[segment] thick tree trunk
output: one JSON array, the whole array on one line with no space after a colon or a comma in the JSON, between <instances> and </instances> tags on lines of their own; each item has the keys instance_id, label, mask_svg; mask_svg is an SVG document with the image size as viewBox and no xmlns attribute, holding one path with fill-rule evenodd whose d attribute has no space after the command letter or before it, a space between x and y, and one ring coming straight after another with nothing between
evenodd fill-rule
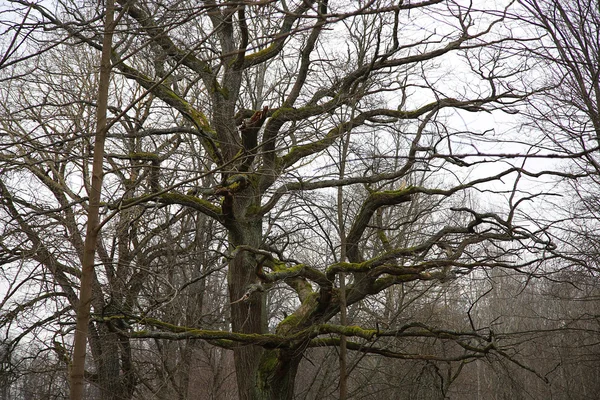
<instances>
[{"instance_id":1,"label":"thick tree trunk","mask_svg":"<svg viewBox=\"0 0 600 400\"><path fill-rule=\"evenodd\" d=\"M261 258L248 251L233 251L239 246L244 245L259 249L263 242L262 216L252 214L250 210L256 209L260 202L259 196L252 192L252 186L237 193L227 200L231 206L226 222L229 233L229 245L236 256L230 261L228 280L231 309L232 331L246 333L268 333L267 318L266 293L261 291L253 291L249 298L243 299L251 285L261 284L257 272L257 266ZM234 360L240 400L292 400L294 393L295 379L304 348L301 344L293 349L273 349L266 350L259 346L245 345L234 349Z\"/></svg>"},{"instance_id":2,"label":"thick tree trunk","mask_svg":"<svg viewBox=\"0 0 600 400\"><path fill-rule=\"evenodd\" d=\"M239 301L243 298L250 285L258 283L256 272L257 259L252 253L242 251L236 253L229 265L228 283L231 306L231 320L233 332L250 333L264 333L266 329L266 303L264 293L254 292L248 299ZM252 400L257 399L257 372L259 368L259 362L263 351L262 347L251 345L234 349L234 360L240 400ZM262 223L261 219L246 221L245 210L240 210L236 221L229 224L229 239L232 250L241 245L248 245L256 248L260 247L262 239Z\"/></svg>"},{"instance_id":3,"label":"thick tree trunk","mask_svg":"<svg viewBox=\"0 0 600 400\"><path fill-rule=\"evenodd\" d=\"M135 385L133 373L131 369L131 355L128 341L110 330L106 325L100 324L96 325L92 324L90 327L90 332L89 339L91 351L96 369L96 379L94 383L103 400L130 400L133 396Z\"/></svg>"},{"instance_id":4,"label":"thick tree trunk","mask_svg":"<svg viewBox=\"0 0 600 400\"><path fill-rule=\"evenodd\" d=\"M302 353L300 350L264 350L261 346L247 345L234 349L234 360L240 400L284 400L293 398L295 378ZM248 291L249 287L260 283L257 273L258 260L256 255L247 251L236 251L234 258L230 261L228 280L231 309L231 323L234 332L251 333L267 333L266 293L256 290L246 299L242 300ZM249 212L260 203L259 197L254 195L250 187L228 200L232 205L227 222L231 251L235 250L238 246L245 245L259 249L263 243L262 216L256 216Z\"/></svg>"},{"instance_id":5,"label":"thick tree trunk","mask_svg":"<svg viewBox=\"0 0 600 400\"><path fill-rule=\"evenodd\" d=\"M102 343L102 353L97 361L98 383L102 399L107 400L127 400L131 398L130 394L126 391L122 384L122 376L121 378L119 339L115 333L105 331L100 333L104 336L100 339Z\"/></svg>"},{"instance_id":6,"label":"thick tree trunk","mask_svg":"<svg viewBox=\"0 0 600 400\"><path fill-rule=\"evenodd\" d=\"M289 400L293 399L294 393L295 379L303 351L299 349L291 350L267 350L262 355L257 373L257 384L255 400Z\"/></svg>"},{"instance_id":7,"label":"thick tree trunk","mask_svg":"<svg viewBox=\"0 0 600 400\"><path fill-rule=\"evenodd\" d=\"M292 400L294 393L294 387L297 370L302 357L302 351L298 349L290 350L264 350L260 346L242 346L234 350L234 359L240 400ZM238 252L230 264L229 279L231 306L232 327L235 332L254 333L267 333L266 306L266 294L261 292L254 292L246 301L239 301L245 294L248 286L258 282L256 271L257 259L248 252ZM245 243L257 248L260 243L257 226L245 227L243 237L248 239Z\"/></svg>"}]
</instances>

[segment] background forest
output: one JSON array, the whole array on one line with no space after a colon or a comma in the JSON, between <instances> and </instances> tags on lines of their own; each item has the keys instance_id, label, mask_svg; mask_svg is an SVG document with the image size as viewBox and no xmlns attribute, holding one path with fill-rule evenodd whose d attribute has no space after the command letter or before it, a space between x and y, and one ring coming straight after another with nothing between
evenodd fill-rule
<instances>
[{"instance_id":1,"label":"background forest","mask_svg":"<svg viewBox=\"0 0 600 400\"><path fill-rule=\"evenodd\" d=\"M596 0L363 0L357 1L319 0L3 0L0 9L0 400L25 399L272 399L597 399L600 392L600 214L600 3Z\"/></svg>"}]
</instances>

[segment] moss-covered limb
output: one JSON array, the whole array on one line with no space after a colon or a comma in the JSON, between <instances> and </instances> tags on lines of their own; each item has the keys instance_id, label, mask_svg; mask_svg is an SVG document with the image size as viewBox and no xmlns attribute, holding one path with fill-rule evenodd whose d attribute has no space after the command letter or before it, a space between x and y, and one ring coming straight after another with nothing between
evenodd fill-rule
<instances>
[{"instance_id":1,"label":"moss-covered limb","mask_svg":"<svg viewBox=\"0 0 600 400\"><path fill-rule=\"evenodd\" d=\"M378 174L367 176L350 177L342 179L321 180L316 182L307 182L300 180L296 182L287 183L276 189L271 198L262 208L261 212L265 213L272 209L285 194L296 191L314 190L332 187L346 186L356 184L374 184L382 182L396 180L404 176L407 172L397 171L392 173ZM475 186L480 184L499 180L508 175L513 173L518 172L534 177L538 177L542 174L534 174L524 171L519 168L511 168L491 177L480 178L448 189L429 188L411 185L401 189L407 195L422 194L431 195L450 196L458 192ZM565 177L569 174L552 173L556 175ZM500 217L495 216L491 218L496 219ZM572 174L571 177L576 177Z\"/></svg>"},{"instance_id":2,"label":"moss-covered limb","mask_svg":"<svg viewBox=\"0 0 600 400\"><path fill-rule=\"evenodd\" d=\"M472 110L479 108L483 104L497 100L498 96L489 98L460 101L452 98L442 99L423 106L417 109L408 111L404 110L382 109L369 110L361 113L352 120L338 126L330 131L326 137L318 141L295 147L286 155L281 158L281 164L284 168L293 164L303 157L323 150L333 143L335 139L352 127L361 125L366 121L376 121L378 117L388 117L395 120L406 119L415 119L433 111L447 107L451 107ZM322 105L310 105L298 108L282 107L274 112L265 130L265 148L269 154L274 154L268 146L273 142L277 133L285 121L299 120L324 113L343 103L339 93L337 97ZM407 172L403 168L402 175Z\"/></svg>"},{"instance_id":3,"label":"moss-covered limb","mask_svg":"<svg viewBox=\"0 0 600 400\"><path fill-rule=\"evenodd\" d=\"M400 189L391 191L372 192L365 200L348 233L346 241L346 253L349 260L353 262L359 262L362 257L359 251L358 244L373 215L380 207L384 206L395 205L411 201L411 189L403 186Z\"/></svg>"},{"instance_id":4,"label":"moss-covered limb","mask_svg":"<svg viewBox=\"0 0 600 400\"><path fill-rule=\"evenodd\" d=\"M197 73L205 82L211 79L213 75L209 64L204 61L197 58L192 51L186 50L185 51L176 46L163 27L157 25L154 19L147 12L140 8L135 6L135 2L127 0L117 0L127 11L128 15L137 21L151 40L163 49L163 51L177 62L184 65Z\"/></svg>"},{"instance_id":5,"label":"moss-covered limb","mask_svg":"<svg viewBox=\"0 0 600 400\"><path fill-rule=\"evenodd\" d=\"M213 331L198 329L180 332L148 331L121 332L123 335L132 338L150 338L172 340L183 340L194 339L210 341L223 347L231 348L235 347L235 343L248 345L251 344L267 348L284 348L290 345L289 340L280 337L276 335L264 334L248 334L218 331Z\"/></svg>"},{"instance_id":6,"label":"moss-covered limb","mask_svg":"<svg viewBox=\"0 0 600 400\"><path fill-rule=\"evenodd\" d=\"M293 278L288 278L284 280L286 284L294 290L297 294L301 302L303 302L310 296L314 293L312 286L306 279L299 277Z\"/></svg>"},{"instance_id":7,"label":"moss-covered limb","mask_svg":"<svg viewBox=\"0 0 600 400\"><path fill-rule=\"evenodd\" d=\"M146 194L139 196L135 197L125 198L117 202L111 203L106 204L107 207L112 210L117 210L126 208L145 203L153 200L158 195L154 193L152 194Z\"/></svg>"},{"instance_id":8,"label":"moss-covered limb","mask_svg":"<svg viewBox=\"0 0 600 400\"><path fill-rule=\"evenodd\" d=\"M346 326L330 324L321 324L308 328L306 331L299 333L302 334L305 332L310 332L312 336L327 334L334 334L343 335L349 337L358 337L371 341L378 333L378 331L373 329L365 329L358 326Z\"/></svg>"},{"instance_id":9,"label":"moss-covered limb","mask_svg":"<svg viewBox=\"0 0 600 400\"><path fill-rule=\"evenodd\" d=\"M201 329L182 326L167 323L158 319L146 317L139 317L121 314L106 316L97 315L92 318L99 322L112 322L121 321L143 325L162 329L161 331L151 330L140 330L131 332L121 331L121 334L131 338L155 338L175 340L194 339L199 339L212 341L227 346L231 343L246 344L252 344L268 348L284 348L289 346L289 339L273 334L257 334L237 333L224 331Z\"/></svg>"},{"instance_id":10,"label":"moss-covered limb","mask_svg":"<svg viewBox=\"0 0 600 400\"><path fill-rule=\"evenodd\" d=\"M377 268L385 268L385 271L395 269L397 269L395 276L408 275L413 276L415 273L410 272L405 268L399 267L392 263L388 263L385 261L391 261L403 254L397 250L390 253L387 253L377 258L358 263L348 262L340 262L330 265L326 270L325 274L328 280L333 282L335 280L335 276L340 273L360 274L367 275L372 278L375 278L373 271ZM409 253L410 249L402 249ZM353 285L349 285L348 288L354 287Z\"/></svg>"},{"instance_id":11,"label":"moss-covered limb","mask_svg":"<svg viewBox=\"0 0 600 400\"><path fill-rule=\"evenodd\" d=\"M169 88L161 83L155 81L142 73L136 69L129 66L117 58L114 62L115 67L119 69L127 78L135 80L141 86L152 93L157 97L166 103L179 111L191 120L197 127L205 132L211 132L211 128L207 118L204 114L197 110L189 103L174 92Z\"/></svg>"},{"instance_id":12,"label":"moss-covered limb","mask_svg":"<svg viewBox=\"0 0 600 400\"><path fill-rule=\"evenodd\" d=\"M362 112L352 120L342 124L332 130L322 139L318 141L295 147L286 155L281 158L281 163L284 168L293 164L304 157L321 151L333 143L335 139L352 127L361 125L366 121L377 121L379 117L388 117L395 120L404 119L415 119L435 110L448 107L459 108L471 111L478 111L482 109L482 105L488 103L498 100L500 96L487 97L489 98L466 100L458 100L451 98L442 99L428 104L414 110L376 109ZM296 115L300 116L309 113L314 107L307 107L296 109L282 108L279 116L276 111L272 117L274 125L276 120L281 120L287 115ZM341 99L335 99L331 101L337 104L341 104ZM313 106L318 109L324 106ZM269 127L267 125L266 134Z\"/></svg>"},{"instance_id":13,"label":"moss-covered limb","mask_svg":"<svg viewBox=\"0 0 600 400\"><path fill-rule=\"evenodd\" d=\"M274 57L282 51L285 41L290 33L293 26L298 19L302 18L303 14L310 10L315 2L315 0L308 0L306 1L302 1L298 7L290 12L288 12L282 21L281 27L274 40L269 46L252 54L246 55L244 62L243 68L247 68L264 62Z\"/></svg>"},{"instance_id":14,"label":"moss-covered limb","mask_svg":"<svg viewBox=\"0 0 600 400\"><path fill-rule=\"evenodd\" d=\"M319 305L320 295L318 292L313 292L306 298L293 314L290 315L280 322L276 329L277 334L282 335L288 335L291 333L296 333L300 330L306 327L306 325L311 325L313 314Z\"/></svg>"},{"instance_id":15,"label":"moss-covered limb","mask_svg":"<svg viewBox=\"0 0 600 400\"><path fill-rule=\"evenodd\" d=\"M362 112L347 122L344 122L333 128L321 139L316 141L293 147L290 152L279 159L279 168L283 169L292 165L302 158L315 154L325 149L334 143L337 138L354 128L363 124L369 119L375 118L380 113L397 113L399 112L392 110L383 109L379 110ZM287 115L300 115L309 114L314 110L321 110L319 114L343 102L342 98L335 98L324 105L311 107L309 106L297 109L280 109L283 116L278 116L276 111L271 118L276 121ZM399 114L395 118L400 118Z\"/></svg>"},{"instance_id":16,"label":"moss-covered limb","mask_svg":"<svg viewBox=\"0 0 600 400\"><path fill-rule=\"evenodd\" d=\"M231 193L237 192L247 187L251 182L251 178L246 174L234 174L236 175L229 176L225 182L223 183L222 187L227 189Z\"/></svg>"},{"instance_id":17,"label":"moss-covered limb","mask_svg":"<svg viewBox=\"0 0 600 400\"><path fill-rule=\"evenodd\" d=\"M320 152L332 145L337 139L351 128L351 125L347 123L342 123L328 132L324 138L305 144L296 146L291 149L289 153L280 158L279 167L280 169L284 169L294 164L301 159Z\"/></svg>"},{"instance_id":18,"label":"moss-covered limb","mask_svg":"<svg viewBox=\"0 0 600 400\"><path fill-rule=\"evenodd\" d=\"M372 282L369 286L369 294L373 294L378 293L391 286L403 283L412 282L412 281L421 280L419 274L403 274L405 275L400 275L386 276L379 278ZM350 294L348 296L352 297Z\"/></svg>"},{"instance_id":19,"label":"moss-covered limb","mask_svg":"<svg viewBox=\"0 0 600 400\"><path fill-rule=\"evenodd\" d=\"M274 282L296 277L303 277L316 283L320 286L329 286L332 284L323 273L315 269L304 264L299 264L289 267L283 267L277 268L274 272L266 274L265 275L269 281Z\"/></svg>"},{"instance_id":20,"label":"moss-covered limb","mask_svg":"<svg viewBox=\"0 0 600 400\"><path fill-rule=\"evenodd\" d=\"M281 159L277 159L275 146L276 144L276 138L279 133L281 128L285 122L292 121L297 121L307 119L311 117L324 114L343 104L343 100L339 96L321 105L316 105L312 104L297 108L292 107L285 105L275 110L271 115L269 120L265 126L262 143L264 167L267 171L262 171L263 175L277 166L282 167L286 167L285 163L281 164ZM267 181L268 174L263 180Z\"/></svg>"},{"instance_id":21,"label":"moss-covered limb","mask_svg":"<svg viewBox=\"0 0 600 400\"><path fill-rule=\"evenodd\" d=\"M283 281L296 292L301 302L303 302L315 293L308 279L322 286L332 286L331 282L327 281L324 274L319 271L302 264L289 267L283 262L276 258L268 251L254 248L250 246L243 245L237 247L232 254L233 255L240 251L249 251L257 255L261 255L263 259L256 267L256 273L263 282L272 283L279 281ZM263 268L268 268L275 272L269 273L265 273Z\"/></svg>"},{"instance_id":22,"label":"moss-covered limb","mask_svg":"<svg viewBox=\"0 0 600 400\"><path fill-rule=\"evenodd\" d=\"M241 245L236 247L232 255L234 255L241 251L247 251L265 257L261 265L271 269L274 272L268 273L261 272L261 280L272 283L284 280L287 280L299 277L303 277L316 283L320 286L330 287L332 284L323 273L318 270L304 264L299 264L288 267L285 263L273 256L269 251L258 249L245 245Z\"/></svg>"},{"instance_id":23,"label":"moss-covered limb","mask_svg":"<svg viewBox=\"0 0 600 400\"><path fill-rule=\"evenodd\" d=\"M150 152L131 152L127 154L112 154L110 153L105 156L118 159L132 160L139 161L149 161L154 163L162 161L161 160L158 154Z\"/></svg>"},{"instance_id":24,"label":"moss-covered limb","mask_svg":"<svg viewBox=\"0 0 600 400\"><path fill-rule=\"evenodd\" d=\"M408 267L400 266L393 262L389 263L382 263L377 258L360 263L338 263L329 267L327 271L327 275L331 280L337 274L341 272L347 272L361 275L361 278L354 283L347 286L346 293L347 304L353 304L365 298L367 295L376 294L393 285L419 280L424 281L438 280L443 281L453 278L453 274L445 269L451 265L455 265L451 261L445 260L438 260L435 262ZM439 271L426 271L432 268L443 268ZM386 276L379 278L382 275Z\"/></svg>"},{"instance_id":25,"label":"moss-covered limb","mask_svg":"<svg viewBox=\"0 0 600 400\"><path fill-rule=\"evenodd\" d=\"M336 106L340 105L341 101L338 99L334 99L319 105L307 105L300 107L283 106L274 110L270 116L273 121L283 121L281 122L298 121L303 120L311 117L321 115L332 110Z\"/></svg>"},{"instance_id":26,"label":"moss-covered limb","mask_svg":"<svg viewBox=\"0 0 600 400\"><path fill-rule=\"evenodd\" d=\"M377 230L376 234L383 247L386 252L391 252L393 249L389 239L383 227L383 211L380 207L376 213L376 218Z\"/></svg>"},{"instance_id":27,"label":"moss-covered limb","mask_svg":"<svg viewBox=\"0 0 600 400\"><path fill-rule=\"evenodd\" d=\"M375 267L370 270L369 276L374 277L378 277L385 274L397 276L404 275L419 275L422 281L423 280L441 279L444 275L437 274L437 269L447 269L453 266L462 265L452 260L442 259L436 259L418 263L410 266L399 265L396 263L385 263Z\"/></svg>"},{"instance_id":28,"label":"moss-covered limb","mask_svg":"<svg viewBox=\"0 0 600 400\"><path fill-rule=\"evenodd\" d=\"M475 332L471 331L456 331L444 329L439 329L428 325L424 323L415 321L403 325L396 329L381 331L377 334L380 336L389 336L396 337L400 336L405 337L413 337L424 336L431 337L433 336L444 339L451 339L455 340L461 338L473 338L488 339Z\"/></svg>"},{"instance_id":29,"label":"moss-covered limb","mask_svg":"<svg viewBox=\"0 0 600 400\"><path fill-rule=\"evenodd\" d=\"M222 215L221 208L208 201L195 196L172 192L164 193L157 196L158 201L165 204L178 204L191 207L215 219L220 220Z\"/></svg>"},{"instance_id":30,"label":"moss-covered limb","mask_svg":"<svg viewBox=\"0 0 600 400\"><path fill-rule=\"evenodd\" d=\"M204 147L210 155L213 160L219 164L223 164L224 162L215 140L216 136L206 116L166 86L160 82L155 81L134 68L129 66L119 59L117 54L113 52L113 65L122 72L124 76L135 81L146 90L178 111L193 123L202 134L202 142Z\"/></svg>"},{"instance_id":31,"label":"moss-covered limb","mask_svg":"<svg viewBox=\"0 0 600 400\"><path fill-rule=\"evenodd\" d=\"M312 327L300 333L309 332L314 338L318 335L333 333L340 335L359 337L370 341L376 338L388 337L391 338L431 338L454 341L466 350L477 352L486 352L493 348L493 341L488 334L488 337L473 331L458 331L435 328L420 322L412 322L391 330L367 329L356 326L342 326L330 324L325 324Z\"/></svg>"},{"instance_id":32,"label":"moss-covered limb","mask_svg":"<svg viewBox=\"0 0 600 400\"><path fill-rule=\"evenodd\" d=\"M167 193L158 193L146 194L141 196L125 199L121 202L109 205L109 209L118 209L130 207L135 205L153 201L159 202L165 204L178 204L190 207L202 212L206 215L216 219L217 220L221 220L221 208L208 201L195 196L174 192L169 192Z\"/></svg>"},{"instance_id":33,"label":"moss-covered limb","mask_svg":"<svg viewBox=\"0 0 600 400\"><path fill-rule=\"evenodd\" d=\"M331 265L326 269L326 276L329 281L334 281L336 275L342 272L349 273L366 273L370 271L373 267L370 261L360 263L344 262L338 262Z\"/></svg>"},{"instance_id":34,"label":"moss-covered limb","mask_svg":"<svg viewBox=\"0 0 600 400\"><path fill-rule=\"evenodd\" d=\"M393 181L405 175L405 172L400 173L396 173L377 174L366 176L358 176L341 179L334 179L314 181L304 181L300 179L296 182L287 183L276 189L269 200L261 209L261 213L266 213L272 209L284 195L288 193L302 190L303 191L317 190L319 189L346 186L357 184L374 184L386 181ZM417 192L421 189L412 185L404 188L406 194L409 195Z\"/></svg>"},{"instance_id":35,"label":"moss-covered limb","mask_svg":"<svg viewBox=\"0 0 600 400\"><path fill-rule=\"evenodd\" d=\"M373 268L387 264L393 260L400 257L412 256L424 253L428 251L434 246L442 241L445 236L459 234L463 235L462 241L453 250L455 255L449 258L434 260L430 260L414 264L413 268L422 271L438 267L457 266L463 266L466 268L473 268L475 264L458 263L456 254L460 255L469 245L484 242L489 240L506 241L514 240L517 237L522 237L511 233L494 233L496 232L474 234L470 232L468 227L456 226L446 226L439 230L421 243L411 247L394 249L379 256L363 262ZM494 262L493 266L500 266L500 263ZM480 263L476 265L484 265Z\"/></svg>"},{"instance_id":36,"label":"moss-covered limb","mask_svg":"<svg viewBox=\"0 0 600 400\"><path fill-rule=\"evenodd\" d=\"M433 260L430 262L423 263L410 267L401 267L396 264L395 260L401 257L411 256L422 253L431 247L435 241L431 242L429 240L419 245L403 248L396 248L384 253L379 256L360 262L340 262L332 264L327 268L325 274L328 279L332 281L335 279L335 275L342 272L353 273L371 273L371 275L380 275L384 273L395 273L399 275L404 271L410 273L421 272L428 268L438 267L447 264L442 260ZM376 269L381 267L381 271ZM446 229L441 231L448 232Z\"/></svg>"}]
</instances>

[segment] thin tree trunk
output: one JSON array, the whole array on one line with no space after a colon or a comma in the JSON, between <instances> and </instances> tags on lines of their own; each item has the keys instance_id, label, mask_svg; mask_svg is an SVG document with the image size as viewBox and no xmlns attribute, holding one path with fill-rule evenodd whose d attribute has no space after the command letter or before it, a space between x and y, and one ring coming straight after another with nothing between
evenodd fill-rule
<instances>
[{"instance_id":1,"label":"thin tree trunk","mask_svg":"<svg viewBox=\"0 0 600 400\"><path fill-rule=\"evenodd\" d=\"M89 200L88 217L84 247L80 288L80 296L77 311L76 326L72 364L70 375L70 400L83 400L84 390L84 377L86 353L86 345L90 315L90 306L92 295L92 285L94 274L94 262L99 223L99 208L103 175L103 167L104 147L107 125L107 115L108 94L111 66L110 60L111 54L114 19L114 0L106 0L106 11L105 28L101 58L99 84L98 83L97 123L95 137L91 190L89 194Z\"/></svg>"},{"instance_id":2,"label":"thin tree trunk","mask_svg":"<svg viewBox=\"0 0 600 400\"><path fill-rule=\"evenodd\" d=\"M346 336L341 334L340 338L339 361L339 400L347 400L347 349ZM337 215L340 240L340 262L345 262L346 258L346 234L344 220L345 213L343 207L343 187L339 186L337 193ZM345 273L340 273L340 324L344 326L347 325L347 318L346 297L345 293L346 287L346 277ZM348 130L348 134L342 138L342 150L340 155L339 180L344 179L346 162L350 138L350 130Z\"/></svg>"}]
</instances>

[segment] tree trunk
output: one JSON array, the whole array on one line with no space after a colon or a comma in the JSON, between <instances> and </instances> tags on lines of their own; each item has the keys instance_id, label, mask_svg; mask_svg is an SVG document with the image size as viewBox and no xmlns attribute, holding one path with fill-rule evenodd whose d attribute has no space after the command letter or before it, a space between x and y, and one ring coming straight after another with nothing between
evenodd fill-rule
<instances>
[{"instance_id":1,"label":"tree trunk","mask_svg":"<svg viewBox=\"0 0 600 400\"><path fill-rule=\"evenodd\" d=\"M240 400L292 400L294 393L294 387L297 370L302 357L302 350L265 350L259 346L247 345L234 349L234 360ZM254 292L246 301L239 301L245 294L249 285L259 282L256 272L257 261L255 256L248 252L237 252L235 257L230 264L229 280L232 326L234 332L253 333L267 333L266 302L266 294L262 292ZM260 220L246 225L235 231L236 235L231 235L231 243L237 245L244 244L259 248L262 235ZM239 239L245 239L242 243Z\"/></svg>"},{"instance_id":2,"label":"tree trunk","mask_svg":"<svg viewBox=\"0 0 600 400\"><path fill-rule=\"evenodd\" d=\"M111 332L109 328L103 324L90 324L90 329L89 340L91 352L96 368L96 379L94 383L103 400L128 400L132 398L135 389L135 385L133 373L131 365L131 350L127 339L120 337L115 332Z\"/></svg>"},{"instance_id":3,"label":"tree trunk","mask_svg":"<svg viewBox=\"0 0 600 400\"><path fill-rule=\"evenodd\" d=\"M120 364L120 358L119 339L116 334L108 331L108 329L101 329L100 331L102 336L100 340L101 342L102 353L97 361L98 383L101 395L103 400L127 400L131 398L130 394L126 391L122 384Z\"/></svg>"},{"instance_id":4,"label":"tree trunk","mask_svg":"<svg viewBox=\"0 0 600 400\"><path fill-rule=\"evenodd\" d=\"M289 400L293 399L294 393L295 379L300 361L301 362L303 351L299 348L288 350L265 350L261 358L259 368L257 372L257 383L255 400Z\"/></svg>"},{"instance_id":5,"label":"tree trunk","mask_svg":"<svg viewBox=\"0 0 600 400\"><path fill-rule=\"evenodd\" d=\"M76 312L76 327L74 337L74 344L72 360L72 367L70 373L70 400L80 400L84 398L84 381L87 340L90 315L90 307L92 299L92 287L94 276L94 265L99 225L99 213L103 176L103 169L104 147L107 125L107 113L111 66L110 62L114 24L114 0L107 0L106 5L105 28L100 67L100 76L98 86L98 95L94 152L91 188L89 195L89 201L87 227L81 273L80 294Z\"/></svg>"},{"instance_id":6,"label":"tree trunk","mask_svg":"<svg viewBox=\"0 0 600 400\"><path fill-rule=\"evenodd\" d=\"M240 301L250 286L259 282L256 272L257 259L254 255L245 251L235 252L235 256L229 263L228 283L231 306L231 322L233 331L243 333L264 333L266 329L266 296L260 292L253 293L248 299ZM235 218L228 223L230 247L233 252L237 246L244 245L260 248L262 240L262 221L260 217L248 218L247 213L249 207L247 198L239 196L233 202L234 206L232 211ZM240 400L252 400L257 399L257 373L263 349L258 346L251 345L234 348L234 360Z\"/></svg>"}]
</instances>

